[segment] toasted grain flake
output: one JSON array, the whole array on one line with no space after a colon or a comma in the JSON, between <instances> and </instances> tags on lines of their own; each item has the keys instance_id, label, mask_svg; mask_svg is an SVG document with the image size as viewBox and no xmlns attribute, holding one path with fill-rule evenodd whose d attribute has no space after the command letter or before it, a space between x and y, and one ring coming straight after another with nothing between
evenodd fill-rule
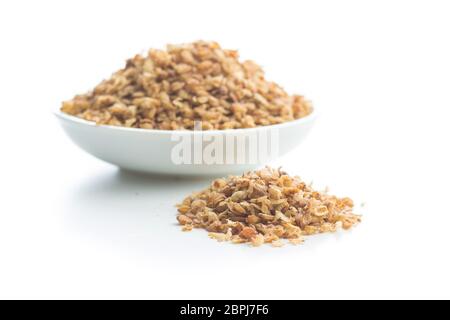
<instances>
[{"instance_id":1,"label":"toasted grain flake","mask_svg":"<svg viewBox=\"0 0 450 320\"><path fill-rule=\"evenodd\" d=\"M251 243L254 247L258 247L264 244L265 240L263 235L259 234L258 234L252 239Z\"/></svg>"},{"instance_id":2,"label":"toasted grain flake","mask_svg":"<svg viewBox=\"0 0 450 320\"><path fill-rule=\"evenodd\" d=\"M321 205L316 207L315 207L312 212L313 214L314 215L318 217L323 217L327 215L328 213L328 209L325 205Z\"/></svg>"},{"instance_id":3,"label":"toasted grain flake","mask_svg":"<svg viewBox=\"0 0 450 320\"><path fill-rule=\"evenodd\" d=\"M355 224L351 222L352 221L346 220L342 222L342 227L344 230L348 230Z\"/></svg>"},{"instance_id":4,"label":"toasted grain flake","mask_svg":"<svg viewBox=\"0 0 450 320\"><path fill-rule=\"evenodd\" d=\"M233 193L231 197L230 196L231 201L236 201L234 202L242 200L246 197L246 192L244 191L237 191Z\"/></svg>"},{"instance_id":5,"label":"toasted grain flake","mask_svg":"<svg viewBox=\"0 0 450 320\"><path fill-rule=\"evenodd\" d=\"M284 242L280 240L276 240L276 241L271 242L271 245L274 247L280 247L284 246L285 243Z\"/></svg>"},{"instance_id":6,"label":"toasted grain flake","mask_svg":"<svg viewBox=\"0 0 450 320\"><path fill-rule=\"evenodd\" d=\"M243 206L238 203L232 202L231 201L228 205L229 210L233 213L236 214L241 215L246 213L246 211Z\"/></svg>"},{"instance_id":7,"label":"toasted grain flake","mask_svg":"<svg viewBox=\"0 0 450 320\"><path fill-rule=\"evenodd\" d=\"M245 239L249 240L256 236L257 234L256 230L250 227L244 227L242 231L240 232L239 236Z\"/></svg>"},{"instance_id":8,"label":"toasted grain flake","mask_svg":"<svg viewBox=\"0 0 450 320\"><path fill-rule=\"evenodd\" d=\"M178 222L182 225L192 224L192 219L191 219L188 217L184 215L181 214L177 216Z\"/></svg>"},{"instance_id":9,"label":"toasted grain flake","mask_svg":"<svg viewBox=\"0 0 450 320\"><path fill-rule=\"evenodd\" d=\"M188 205L181 205L179 206L178 207L178 211L180 214L184 214L188 212L190 210L190 206Z\"/></svg>"},{"instance_id":10,"label":"toasted grain flake","mask_svg":"<svg viewBox=\"0 0 450 320\"><path fill-rule=\"evenodd\" d=\"M258 216L254 215L249 215L247 218L247 222L250 224L256 224L260 222L261 220Z\"/></svg>"},{"instance_id":11,"label":"toasted grain flake","mask_svg":"<svg viewBox=\"0 0 450 320\"><path fill-rule=\"evenodd\" d=\"M226 179L216 179L208 189L193 194L185 199L178 207L179 214L178 219L184 229L189 229L193 226L211 231L210 237L220 241L230 241L234 243L249 243L254 246L259 246L265 243L269 243L276 247L282 246L286 242L293 244L299 244L303 242L303 235L310 235L327 232L335 232L338 227L349 229L361 220L360 216L352 213L353 202L348 198L340 198L313 190L311 186L306 184L298 177L291 177L279 169L266 168L262 170L247 173L242 176L231 176Z\"/></svg>"},{"instance_id":12,"label":"toasted grain flake","mask_svg":"<svg viewBox=\"0 0 450 320\"><path fill-rule=\"evenodd\" d=\"M210 232L209 235L209 237L216 240L220 242L226 241L226 239L227 237L225 233L220 233Z\"/></svg>"},{"instance_id":13,"label":"toasted grain flake","mask_svg":"<svg viewBox=\"0 0 450 320\"><path fill-rule=\"evenodd\" d=\"M304 241L304 239L302 238L296 238L292 239L289 239L289 243L291 243L293 245L298 245L303 243Z\"/></svg>"}]
</instances>

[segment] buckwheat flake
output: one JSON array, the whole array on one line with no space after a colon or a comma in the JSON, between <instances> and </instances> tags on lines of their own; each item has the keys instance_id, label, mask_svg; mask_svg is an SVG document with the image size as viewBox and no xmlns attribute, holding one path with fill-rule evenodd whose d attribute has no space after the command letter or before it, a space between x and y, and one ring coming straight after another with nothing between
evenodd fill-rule
<instances>
[{"instance_id":1,"label":"buckwheat flake","mask_svg":"<svg viewBox=\"0 0 450 320\"><path fill-rule=\"evenodd\" d=\"M298 245L303 243L304 241L304 239L302 238L296 238L294 239L289 239L289 243L294 245Z\"/></svg>"},{"instance_id":2,"label":"buckwheat flake","mask_svg":"<svg viewBox=\"0 0 450 320\"><path fill-rule=\"evenodd\" d=\"M146 56L138 55L127 61L126 66L96 86L91 92L76 96L72 99L63 103L61 110L66 113L99 124L147 129L178 130L193 130L195 121L202 121L202 130L221 129L249 128L276 124L304 117L311 113L312 109L311 103L302 96L296 95L290 96L277 84L266 80L262 69L252 61L239 61L238 51L222 49L216 42L197 41L193 43L178 45L168 45L166 50L151 49Z\"/></svg>"},{"instance_id":3,"label":"buckwheat flake","mask_svg":"<svg viewBox=\"0 0 450 320\"><path fill-rule=\"evenodd\" d=\"M353 201L348 198L339 198L324 192L315 191L312 186L305 183L297 176L292 177L280 169L274 169L267 167L261 170L247 173L241 176L231 176L226 179L215 179L206 190L194 193L186 198L178 206L178 214L177 218L184 230L199 228L207 230L211 238L221 241L230 241L234 243L248 243L256 247L268 242L275 247L283 246L287 242L295 245L303 243L305 236L321 233L335 232L339 228L347 230L361 221L360 216L353 213Z\"/></svg>"},{"instance_id":4,"label":"buckwheat flake","mask_svg":"<svg viewBox=\"0 0 450 320\"><path fill-rule=\"evenodd\" d=\"M276 241L272 241L271 244L274 247L280 247L284 246L285 243L283 241L279 240L274 240Z\"/></svg>"}]
</instances>

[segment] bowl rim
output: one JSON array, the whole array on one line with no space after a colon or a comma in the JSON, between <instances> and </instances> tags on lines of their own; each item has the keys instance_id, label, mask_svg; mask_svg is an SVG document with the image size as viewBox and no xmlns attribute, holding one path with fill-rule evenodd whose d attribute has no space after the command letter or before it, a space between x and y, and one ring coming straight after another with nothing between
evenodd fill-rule
<instances>
[{"instance_id":1,"label":"bowl rim","mask_svg":"<svg viewBox=\"0 0 450 320\"><path fill-rule=\"evenodd\" d=\"M64 120L78 124L101 128L131 132L136 132L152 134L175 134L179 135L188 134L205 134L242 133L246 133L254 131L265 130L279 129L296 125L313 121L317 118L318 112L314 106L311 113L304 117L297 119L277 124L263 126L259 126L251 128L225 129L219 130L220 129L208 130L164 130L156 129L134 128L125 127L110 125L96 124L95 122L86 120L63 112L59 108L52 113L59 119Z\"/></svg>"}]
</instances>

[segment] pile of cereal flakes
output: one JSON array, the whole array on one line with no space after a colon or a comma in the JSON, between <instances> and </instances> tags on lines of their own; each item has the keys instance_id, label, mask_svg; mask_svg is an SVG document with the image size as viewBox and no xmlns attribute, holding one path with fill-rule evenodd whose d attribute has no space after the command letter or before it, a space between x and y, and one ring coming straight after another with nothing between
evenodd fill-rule
<instances>
[{"instance_id":1,"label":"pile of cereal flakes","mask_svg":"<svg viewBox=\"0 0 450 320\"><path fill-rule=\"evenodd\" d=\"M193 43L178 45L168 45L166 50L150 50L147 56L138 55L127 61L126 66L95 87L92 92L76 96L71 100L63 103L61 110L66 113L99 124L148 129L173 130L193 130L195 122L201 121L203 130L247 128L277 124L305 117L312 112L312 105L302 96L296 95L290 96L278 85L265 79L263 70L252 61L240 62L237 51L223 49L215 42L198 41Z\"/></svg>"},{"instance_id":2,"label":"pile of cereal flakes","mask_svg":"<svg viewBox=\"0 0 450 320\"><path fill-rule=\"evenodd\" d=\"M234 243L250 243L255 246L259 246L265 243L270 243L274 246L281 246L285 243L284 239L293 244L303 243L303 236L319 233L334 232L339 226L346 230L360 221L360 216L353 213L353 201L348 198L338 198L323 192L315 191L298 177L291 177L279 169L266 168L261 170L247 173L241 176L231 176L226 179L217 179L207 189L189 196L178 206L178 214L177 218L184 231L189 231L195 228L202 228L208 231L211 238L221 241L230 241Z\"/></svg>"}]
</instances>

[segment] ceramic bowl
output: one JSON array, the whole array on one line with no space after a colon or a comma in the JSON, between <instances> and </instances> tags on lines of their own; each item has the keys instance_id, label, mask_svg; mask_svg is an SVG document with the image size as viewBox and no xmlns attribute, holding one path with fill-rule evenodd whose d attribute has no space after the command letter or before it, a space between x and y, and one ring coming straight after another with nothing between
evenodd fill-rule
<instances>
[{"instance_id":1,"label":"ceramic bowl","mask_svg":"<svg viewBox=\"0 0 450 320\"><path fill-rule=\"evenodd\" d=\"M295 148L304 140L313 125L317 114L315 110L309 115L303 118L281 124L244 129L197 131L184 131L156 130L129 128L96 124L64 113L58 110L55 114L64 130L71 140L82 149L97 158L127 170L156 174L224 176L230 174L241 174L246 171L260 167Z\"/></svg>"}]
</instances>

